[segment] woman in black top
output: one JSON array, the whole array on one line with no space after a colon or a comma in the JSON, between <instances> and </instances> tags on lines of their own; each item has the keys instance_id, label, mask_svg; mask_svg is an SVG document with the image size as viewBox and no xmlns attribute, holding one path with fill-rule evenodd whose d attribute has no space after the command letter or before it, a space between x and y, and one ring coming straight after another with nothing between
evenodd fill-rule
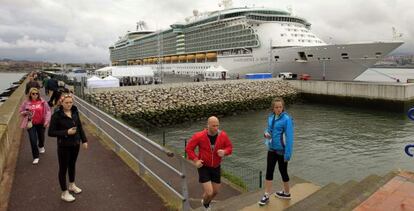
<instances>
[{"instance_id":1,"label":"woman in black top","mask_svg":"<svg viewBox=\"0 0 414 211\"><path fill-rule=\"evenodd\" d=\"M61 105L57 111L52 115L48 135L52 137L57 137L59 167L59 181L62 192L61 199L67 202L71 202L75 200L74 196L68 191L78 194L83 191L75 185L75 170L76 162L80 147L81 141L83 146L86 150L88 147L87 141L79 116L78 109L73 104L73 97L69 94L64 94L60 99ZM67 170L69 174L69 188L66 184L66 174Z\"/></svg>"}]
</instances>

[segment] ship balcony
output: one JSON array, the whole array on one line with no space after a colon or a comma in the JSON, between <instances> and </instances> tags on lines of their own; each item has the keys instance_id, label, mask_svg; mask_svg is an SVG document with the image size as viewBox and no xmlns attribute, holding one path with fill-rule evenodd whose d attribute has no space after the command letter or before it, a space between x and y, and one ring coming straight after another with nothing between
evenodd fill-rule
<instances>
[{"instance_id":1,"label":"ship balcony","mask_svg":"<svg viewBox=\"0 0 414 211\"><path fill-rule=\"evenodd\" d=\"M185 46L185 43L178 43L177 42L176 47Z\"/></svg>"}]
</instances>

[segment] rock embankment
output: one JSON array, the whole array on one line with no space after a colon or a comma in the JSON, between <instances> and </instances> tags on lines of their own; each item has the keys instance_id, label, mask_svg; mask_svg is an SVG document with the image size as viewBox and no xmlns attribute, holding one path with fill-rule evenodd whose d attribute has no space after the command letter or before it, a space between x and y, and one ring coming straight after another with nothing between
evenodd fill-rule
<instances>
[{"instance_id":1,"label":"rock embankment","mask_svg":"<svg viewBox=\"0 0 414 211\"><path fill-rule=\"evenodd\" d=\"M282 97L288 102L292 100L296 97L297 91L285 81L273 79L255 81L247 80L222 81L178 84L169 84L149 86L142 86L114 89L96 92L87 94L87 99L92 103L104 110L123 119L134 126L141 127L147 124L155 126L164 126L195 120L213 115L221 116L226 115L231 115L245 111L259 109L268 108L272 99L278 96Z\"/></svg>"}]
</instances>

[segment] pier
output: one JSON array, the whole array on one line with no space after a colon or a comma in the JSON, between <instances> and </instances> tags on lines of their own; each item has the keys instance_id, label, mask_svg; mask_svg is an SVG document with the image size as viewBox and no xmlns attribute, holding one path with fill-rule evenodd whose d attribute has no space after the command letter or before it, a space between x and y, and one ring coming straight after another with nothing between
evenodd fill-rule
<instances>
[{"instance_id":1,"label":"pier","mask_svg":"<svg viewBox=\"0 0 414 211\"><path fill-rule=\"evenodd\" d=\"M383 109L401 112L406 112L410 106L414 104L414 83L393 83L371 82L347 81L330 81L308 80L309 81L301 80L289 80L289 83L299 91L303 99L313 102L328 103L345 105L366 107L372 109Z\"/></svg>"},{"instance_id":2,"label":"pier","mask_svg":"<svg viewBox=\"0 0 414 211\"><path fill-rule=\"evenodd\" d=\"M76 201L69 204L60 200L60 191L57 175L57 167L56 138L46 137L45 143L46 153L41 155L39 165L31 165L30 149L26 130L18 128L19 118L18 107L24 98L24 86L20 86L0 109L0 173L1 177L0 188L0 210L64 210L68 209L91 210L200 210L201 189L195 167L187 161L182 153L164 147L122 122L82 99L75 97L75 103L82 115L82 120L90 146L88 150L81 149L78 159L76 183L85 191L76 197ZM264 190L243 191L228 182L223 183L221 192L213 203L213 210L354 210L362 210L367 207L373 209L385 207L412 209L413 203L411 199L414 175L408 172L391 172L385 175L370 175L360 181L348 181L342 184L332 183L322 186L292 175L291 186L292 199L288 201L272 197L267 207L260 207L257 203ZM303 96L324 96L320 99L340 99L354 103L351 99L366 100L371 107L376 102L382 101L397 106L401 103L408 105L414 98L414 84L388 84L357 82L313 81L289 81L290 84L301 92ZM398 197L383 190L399 191ZM274 190L278 190L280 184L275 181Z\"/></svg>"},{"instance_id":3,"label":"pier","mask_svg":"<svg viewBox=\"0 0 414 211\"><path fill-rule=\"evenodd\" d=\"M1 142L0 149L0 174L1 178L0 189L0 210L55 210L68 209L91 210L135 210L139 209L152 210L191 210L201 206L200 202L202 191L198 182L197 172L194 166L184 158L184 154L173 152L163 147L84 101L76 97L75 103L82 115L81 117L90 148L86 150L80 149L77 167L77 178L76 183L84 190L81 195L76 195L76 202L68 204L60 199L61 192L58 183L57 173L58 169L56 147L56 138L46 137L45 143L46 153L40 155L40 163L33 166L27 132L18 127L20 122L18 108L24 98L24 82L0 109L1 124L0 131ZM237 188L224 183L220 194L217 200L221 201L241 193Z\"/></svg>"}]
</instances>

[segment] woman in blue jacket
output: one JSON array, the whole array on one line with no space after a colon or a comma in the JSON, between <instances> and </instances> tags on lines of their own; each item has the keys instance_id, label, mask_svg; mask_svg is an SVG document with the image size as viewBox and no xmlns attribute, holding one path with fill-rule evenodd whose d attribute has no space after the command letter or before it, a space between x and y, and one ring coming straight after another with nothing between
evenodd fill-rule
<instances>
[{"instance_id":1,"label":"woman in blue jacket","mask_svg":"<svg viewBox=\"0 0 414 211\"><path fill-rule=\"evenodd\" d=\"M287 172L288 162L291 158L293 149L294 129L293 120L284 110L284 102L282 98L275 98L272 103L272 111L267 120L267 128L264 134L268 147L267 162L265 186L265 193L259 202L259 205L266 205L269 201L272 185L273 175L276 163L278 163L278 167L283 181L283 190L275 192L275 196L284 199L290 199L291 197L289 187L289 177Z\"/></svg>"}]
</instances>

